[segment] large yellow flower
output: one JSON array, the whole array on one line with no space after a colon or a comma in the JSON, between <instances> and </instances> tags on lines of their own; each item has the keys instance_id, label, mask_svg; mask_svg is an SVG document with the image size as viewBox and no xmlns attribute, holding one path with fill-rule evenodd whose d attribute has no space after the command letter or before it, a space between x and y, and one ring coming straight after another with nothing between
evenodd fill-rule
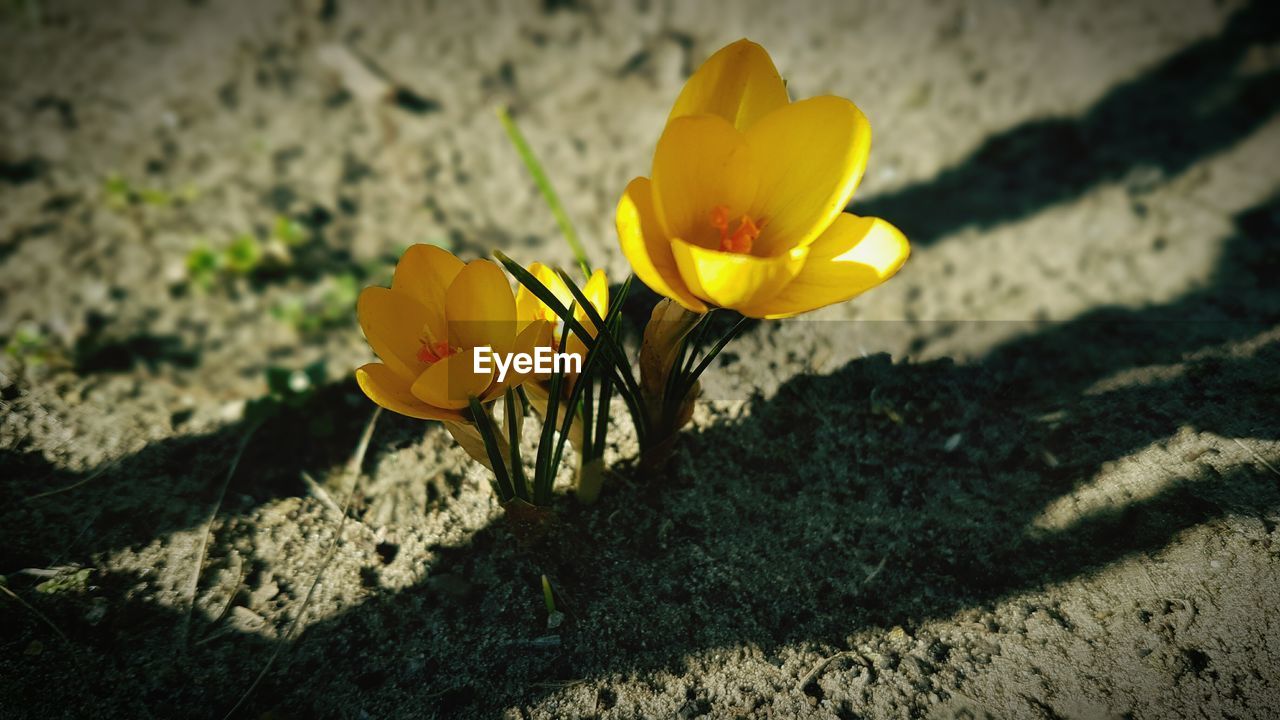
<instances>
[{"instance_id":1,"label":"large yellow flower","mask_svg":"<svg viewBox=\"0 0 1280 720\"><path fill-rule=\"evenodd\" d=\"M475 348L488 346L494 354L531 353L538 344L546 344L551 325L541 321L517 324L516 301L504 272L492 261L479 259L466 263L438 247L420 244L410 247L397 263L391 288L369 287L360 294L357 306L358 319L369 343L382 362L367 364L355 371L360 388L372 401L389 410L415 418L462 422L471 396L486 402L499 398L506 390L529 379L511 370L501 383L494 371L475 373Z\"/></svg>"},{"instance_id":2,"label":"large yellow flower","mask_svg":"<svg viewBox=\"0 0 1280 720\"><path fill-rule=\"evenodd\" d=\"M850 299L884 281L900 268L909 254L908 242L898 230L883 220L843 213L865 169L870 143L870 126L861 111L847 99L827 95L789 103L785 85L764 48L743 39L718 51L689 79L675 104L656 149L650 178L638 177L628 185L617 209L616 222L623 250L640 280L693 313L724 306L756 318L787 317Z\"/></svg>"}]
</instances>

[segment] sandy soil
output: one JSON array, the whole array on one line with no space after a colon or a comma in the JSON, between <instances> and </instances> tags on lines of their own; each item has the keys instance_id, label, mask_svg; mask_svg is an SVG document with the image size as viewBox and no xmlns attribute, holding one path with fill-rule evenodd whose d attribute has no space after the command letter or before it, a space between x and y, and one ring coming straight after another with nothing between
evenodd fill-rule
<instances>
[{"instance_id":1,"label":"sandy soil","mask_svg":"<svg viewBox=\"0 0 1280 720\"><path fill-rule=\"evenodd\" d=\"M271 665L238 712L243 717L825 717L1266 718L1280 705L1280 169L1280 19L1273 3L1206 2L524 3L11 2L0 17L0 321L5 345L0 432L1 697L4 717L223 717ZM370 355L355 325L346 288L384 282L401 247L429 240L471 257L498 246L522 260L566 261L569 255L492 112L511 105L601 265L618 281L627 272L610 224L624 182L646 172L655 137L685 75L716 47L744 35L767 45L797 98L830 91L856 100L877 132L871 167L852 209L889 218L912 237L915 255L896 281L854 302L802 320L755 325L712 371L696 420L664 477L632 473L628 429L614 432L619 473L593 508L562 500L560 527L538 548L515 545L483 476L438 426L383 415L359 473L352 520L339 522L354 476L345 469L372 411L349 377ZM243 233L268 239L283 216L307 234L286 264L194 283L185 265L195 247L225 248ZM259 425L254 400L268 395L267 371L315 365L328 378ZM538 583L549 576L565 620L551 628ZM242 442L245 450L220 503L219 492Z\"/></svg>"}]
</instances>

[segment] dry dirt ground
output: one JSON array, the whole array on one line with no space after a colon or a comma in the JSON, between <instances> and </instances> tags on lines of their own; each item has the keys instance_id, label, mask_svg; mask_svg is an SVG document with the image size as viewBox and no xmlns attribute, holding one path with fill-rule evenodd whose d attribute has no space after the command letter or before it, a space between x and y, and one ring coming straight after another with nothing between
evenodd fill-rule
<instances>
[{"instance_id":1,"label":"dry dirt ground","mask_svg":"<svg viewBox=\"0 0 1280 720\"><path fill-rule=\"evenodd\" d=\"M0 438L0 715L7 717L224 717L267 667L239 717L752 717L1266 718L1280 712L1280 15L1274 2L632 2L55 2L19 0L0 7L0 331L5 343ZM560 527L541 549L520 550L509 535L484 477L438 426L385 415L376 423L348 522L337 511L353 484L345 468L373 411L349 377L370 354L354 324L351 289L385 281L400 248L431 241L472 257L499 246L521 260L568 261L568 252L492 112L508 104L549 169L596 260L618 281L627 270L611 228L613 206L627 179L647 172L653 142L685 75L715 48L744 35L768 46L797 98L829 91L855 99L873 122L876 145L854 211L890 218L913 239L914 258L891 284L806 320L755 325L711 371L707 397L665 477L633 473L627 426L614 429L619 472L595 507L562 498ZM197 247L220 252L245 234L279 250L302 233L283 261L205 277L186 268ZM258 426L254 400L269 395L268 372L311 367L316 384ZM538 583L546 574L565 620L550 628ZM224 499L218 491L246 441Z\"/></svg>"}]
</instances>

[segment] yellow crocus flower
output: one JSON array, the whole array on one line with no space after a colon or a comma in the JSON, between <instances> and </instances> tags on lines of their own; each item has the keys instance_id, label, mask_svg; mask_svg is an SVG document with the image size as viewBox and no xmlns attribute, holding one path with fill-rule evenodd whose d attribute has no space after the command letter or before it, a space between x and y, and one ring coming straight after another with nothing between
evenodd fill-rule
<instances>
[{"instance_id":1,"label":"yellow crocus flower","mask_svg":"<svg viewBox=\"0 0 1280 720\"><path fill-rule=\"evenodd\" d=\"M898 230L884 220L843 213L865 169L870 145L870 127L863 113L849 100L825 95L790 103L784 83L766 51L756 44L743 39L718 51L687 81L673 108L655 152L651 176L635 178L627 187L615 213L622 248L637 276L651 288L692 312L703 313L714 307L730 308L755 319L788 317L850 299L890 278L910 254L908 243Z\"/></svg>"},{"instance_id":2,"label":"yellow crocus flower","mask_svg":"<svg viewBox=\"0 0 1280 720\"><path fill-rule=\"evenodd\" d=\"M551 326L544 322L517 322L516 301L506 276L496 263L482 258L465 263L439 247L419 243L407 249L395 268L391 288L371 287L361 291L357 305L358 320L372 349L382 362L365 364L355 372L361 390L378 405L405 416L463 423L470 396L489 403L529 378L511 371L501 383L494 371L475 373L475 348L488 346L494 354L529 353L546 342Z\"/></svg>"}]
</instances>

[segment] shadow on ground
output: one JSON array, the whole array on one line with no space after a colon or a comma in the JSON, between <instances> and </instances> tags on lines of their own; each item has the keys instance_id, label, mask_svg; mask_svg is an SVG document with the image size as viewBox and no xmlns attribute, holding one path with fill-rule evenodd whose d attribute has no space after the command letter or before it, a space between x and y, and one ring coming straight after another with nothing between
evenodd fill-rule
<instances>
[{"instance_id":1,"label":"shadow on ground","mask_svg":"<svg viewBox=\"0 0 1280 720\"><path fill-rule=\"evenodd\" d=\"M690 658L714 649L758 648L765 653L795 643L840 648L857 629L917 626L1095 570L1129 556L1158 551L1185 529L1230 515L1263 516L1280 501L1276 479L1260 464L1219 470L1211 458L1182 457L1159 493L1086 516L1062 530L1037 530L1034 522L1052 502L1091 480L1103 466L1182 434L1275 439L1280 430L1271 399L1280 394L1280 339L1273 332L1240 356L1195 351L1257 338L1280 319L1280 290L1267 287L1280 246L1280 197L1243 215L1213 287L1172 304L1135 311L1108 309L998 348L972 367L941 361L895 366L883 357L858 360L829 375L797 377L740 422L713 426L689 437L666 484L618 487L595 509L568 508L564 532L539 559L508 555L511 540L502 526L483 530L467 546L445 549L433 572L471 580L460 600L432 584L376 602L310 629L298 656L312 659L272 682L277 701L293 709L303 700L289 686L316 671L353 693L364 679L389 698L440 711L486 713L535 701L539 687L616 674L622 678L668 668L679 675ZM322 667L324 651L376 636L392 644L405 624L428 639L363 666L357 679ZM571 615L558 649L537 649L539 598L531 591L541 570L565 590ZM1085 391L1115 373L1153 365L1181 366L1172 378L1153 373L1104 391ZM963 438L954 452L945 449L954 434Z\"/></svg>"},{"instance_id":2,"label":"shadow on ground","mask_svg":"<svg viewBox=\"0 0 1280 720\"><path fill-rule=\"evenodd\" d=\"M1280 202L1280 196L1239 215L1211 284L1170 304L1135 310L1108 308L1006 343L973 364L894 365L881 356L856 361L829 375L795 377L738 422L716 424L687 436L668 479L619 483L593 509L564 505L564 524L539 555L517 553L504 526L487 527L461 546L438 548L427 582L401 592L374 594L365 604L310 627L255 692L244 715L339 716L354 704L377 714L487 714L529 702L573 680L677 670L705 650L755 647L768 654L790 643L842 648L851 632L946 617L1161 548L1185 529L1229 515L1261 515L1280 504L1280 488L1264 468L1246 465L1224 471L1194 458L1156 494L1052 532L1032 529L1049 503L1092 479L1102 466L1183 433L1206 433L1240 439L1280 437L1273 399L1280 395L1280 341L1264 333L1280 320ZM1276 110L1276 74L1236 79L1232 74L1248 39L1274 39L1276 27L1260 2L1236 17L1222 37L1197 44L1107 98L1080 120L1031 124L993 140L960 168L863 209L893 217L928 217L916 230L925 242L955 228L1011 220L1145 163L1172 172L1243 137ZM14 704L102 715L221 716L260 671L275 645L261 637L235 634L181 652L173 645L174 611L129 599L141 577L102 578L119 607L96 627L72 601L42 600L39 607L69 635L81 668L50 647L40 663L19 661L30 638L49 634L37 618L24 612L0 634ZM50 548L25 536L77 538L60 556L86 557L198 524L243 427L233 426L216 434L155 444L51 505L29 503L3 510L3 570L47 563ZM340 465L351 443L314 443L287 417L264 429L247 454L228 513L298 490L297 471ZM1174 136L1150 137L1179 82L1203 99L1229 88L1226 106L1173 122ZM336 438L355 438L365 417L345 405L352 389L341 384L324 392L294 420L332 413ZM5 457L8 493L49 487L47 462L25 455ZM536 582L545 571L561 591L568 620L548 644ZM370 457L417 438L421 427L393 419L379 431ZM114 485L141 482L153 491L127 494L150 501L121 501ZM1213 352L1221 344L1258 339L1249 352ZM1133 369L1134 381L1096 389L1099 382ZM1175 373L1141 373L1152 365L1178 366ZM984 204L998 193L1009 202Z\"/></svg>"},{"instance_id":3,"label":"shadow on ground","mask_svg":"<svg viewBox=\"0 0 1280 720\"><path fill-rule=\"evenodd\" d=\"M93 555L115 548L143 546L154 538L200 525L216 498L237 449L247 433L253 432L221 508L224 514L244 513L271 499L306 494L303 472L320 479L346 464L373 410L352 379L325 385L293 405L280 404L278 411L260 425L248 418L207 434L180 436L149 444L141 451L81 474L60 470L38 452L4 453L6 495L14 500L4 511L4 527L0 531L0 567L8 573L20 568L54 566L70 557ZM386 452L422 441L422 424L385 413L371 440L369 454L373 467Z\"/></svg>"},{"instance_id":4,"label":"shadow on ground","mask_svg":"<svg viewBox=\"0 0 1280 720\"><path fill-rule=\"evenodd\" d=\"M916 246L929 245L948 234L966 228L984 228L1025 218L1051 205L1071 201L1099 183L1129 179L1138 184L1151 181L1143 172L1157 171L1156 180L1179 173L1206 156L1228 148L1265 124L1280 108L1280 70L1251 68L1247 60L1252 49L1280 40L1280 6L1262 0L1236 13L1220 34L1188 46L1137 79L1114 88L1081 116L1032 121L991 137L966 158L931 181L862 202L850 208L856 214L892 218Z\"/></svg>"}]
</instances>

